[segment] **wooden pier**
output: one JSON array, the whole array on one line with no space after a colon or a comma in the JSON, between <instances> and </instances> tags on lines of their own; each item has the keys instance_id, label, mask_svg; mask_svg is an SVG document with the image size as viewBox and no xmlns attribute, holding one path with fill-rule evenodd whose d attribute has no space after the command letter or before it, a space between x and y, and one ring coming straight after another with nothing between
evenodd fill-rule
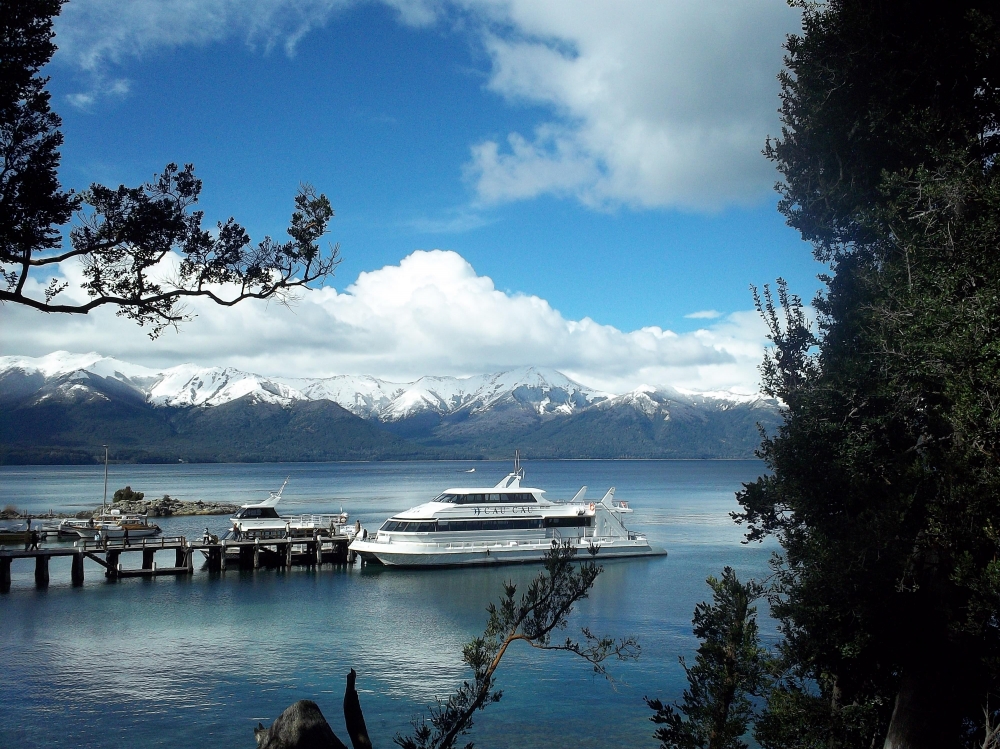
<instances>
[{"instance_id":1,"label":"wooden pier","mask_svg":"<svg viewBox=\"0 0 1000 749\"><path fill-rule=\"evenodd\" d=\"M353 560L353 553L348 551L349 539L345 536L311 536L276 539L188 541L185 537L162 537L137 540L126 544L121 541L109 541L105 544L90 540L81 540L70 546L55 546L29 550L0 549L0 593L9 592L11 585L11 565L14 559L34 559L36 587L45 588L49 583L49 560L54 557L72 557L71 578L72 585L82 585L84 581L84 558L90 559L105 569L105 578L112 580L125 577L151 577L163 575L186 575L194 573L195 552L202 552L208 571L221 572L228 568L249 569L288 567L299 565L345 564ZM122 566L122 556L141 552L141 567L134 568ZM158 552L162 555L173 552L173 566L158 566L155 556Z\"/></svg>"}]
</instances>

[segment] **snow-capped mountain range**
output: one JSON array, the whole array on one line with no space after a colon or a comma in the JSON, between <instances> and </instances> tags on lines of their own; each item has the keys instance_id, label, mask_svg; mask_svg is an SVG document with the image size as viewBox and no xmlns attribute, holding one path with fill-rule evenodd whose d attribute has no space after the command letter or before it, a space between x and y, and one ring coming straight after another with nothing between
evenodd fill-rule
<instances>
[{"instance_id":1,"label":"snow-capped mountain range","mask_svg":"<svg viewBox=\"0 0 1000 749\"><path fill-rule=\"evenodd\" d=\"M248 402L288 406L301 401L330 401L365 419L391 424L426 412L443 417L461 413L472 415L510 407L531 411L543 419L572 415L591 408L611 409L627 406L652 418L671 419L671 410L705 407L720 411L739 405L772 407L775 402L762 396L722 392L695 392L666 387L643 386L620 396L588 388L551 369L530 367L464 378L427 376L410 383L392 382L369 376L340 375L313 379L267 377L234 369L183 364L160 371L95 354L54 353L41 357L0 356L0 395L15 386L2 387L18 374L16 390L37 400L106 397L87 385L92 376L116 383L154 407L216 407L245 397Z\"/></svg>"}]
</instances>

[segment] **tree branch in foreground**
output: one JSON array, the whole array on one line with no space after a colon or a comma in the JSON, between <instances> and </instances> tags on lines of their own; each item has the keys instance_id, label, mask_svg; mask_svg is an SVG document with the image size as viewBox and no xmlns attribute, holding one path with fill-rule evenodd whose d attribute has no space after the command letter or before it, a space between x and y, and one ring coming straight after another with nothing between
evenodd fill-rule
<instances>
[{"instance_id":1,"label":"tree branch in foreground","mask_svg":"<svg viewBox=\"0 0 1000 749\"><path fill-rule=\"evenodd\" d=\"M473 724L472 714L500 700L503 692L495 689L494 677L502 658L513 643L522 642L541 650L560 650L574 653L593 665L594 672L611 679L603 663L612 655L621 660L636 659L641 649L633 636L619 640L608 637L597 638L586 628L582 629L583 642L567 638L562 644L551 641L554 631L566 628L568 616L577 602L587 597L602 568L590 561L574 566L575 548L555 542L545 557L545 569L530 583L527 592L516 598L516 585L507 581L499 604L491 603L488 608L489 618L484 634L468 643L463 650L463 660L473 671L473 680L465 682L446 702L440 702L431 709L429 719L414 720L412 737L397 735L393 741L403 749L453 749L459 736L466 734ZM470 741L464 749L473 749Z\"/></svg>"},{"instance_id":2,"label":"tree branch in foreground","mask_svg":"<svg viewBox=\"0 0 1000 749\"><path fill-rule=\"evenodd\" d=\"M86 208L78 215L79 223L70 231L71 250L57 251L36 247L16 255L0 254L5 288L0 287L0 302L13 302L47 312L85 314L101 306L118 306L118 314L152 327L150 336L155 339L164 328L189 318L181 304L188 297L204 297L228 307L246 299L276 299L285 305L292 301L294 290L325 280L339 264L339 245L324 254L319 244L334 213L327 197L305 184L298 190L288 232L291 240L281 243L266 237L254 246L246 230L231 218L211 232L202 228L203 212L190 210L197 201L202 185L190 164L181 169L170 163L154 181L133 189L124 186L114 189L94 184L80 196ZM41 299L27 295L25 281L31 269L57 265L74 258L82 260L86 280L83 286L91 300L80 304L56 304L53 299L67 287L53 278ZM170 252L182 258L174 278L166 280L156 278Z\"/></svg>"}]
</instances>

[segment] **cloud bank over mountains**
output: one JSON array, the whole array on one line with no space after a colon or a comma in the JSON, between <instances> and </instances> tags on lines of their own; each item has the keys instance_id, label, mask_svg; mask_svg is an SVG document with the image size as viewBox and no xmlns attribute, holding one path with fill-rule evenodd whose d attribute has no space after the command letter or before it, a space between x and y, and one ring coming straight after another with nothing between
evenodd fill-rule
<instances>
[{"instance_id":1,"label":"cloud bank over mountains","mask_svg":"<svg viewBox=\"0 0 1000 749\"><path fill-rule=\"evenodd\" d=\"M770 194L775 172L759 153L766 136L779 132L775 107L782 40L798 28L799 13L778 1L721 0L711 5L693 0L635 0L626 4L612 0L381 0L396 11L400 23L416 27L438 27L469 36L490 60L486 88L517 106L526 103L548 112L529 132L484 133L470 148L464 174L480 206L548 195L570 197L601 210L621 205L711 211L730 205L752 203ZM92 90L72 95L72 102L85 107L101 96L125 96L133 84L118 75L116 64L160 49L240 40L265 51L277 47L292 55L300 38L362 0L199 0L76 0L66 5L57 24L58 58L92 74Z\"/></svg>"},{"instance_id":2,"label":"cloud bank over mountains","mask_svg":"<svg viewBox=\"0 0 1000 749\"><path fill-rule=\"evenodd\" d=\"M148 340L147 331L105 309L86 316L50 315L9 304L4 310L3 355L42 356L58 349L82 354L91 351L149 367L167 367L189 362L207 366L227 366L275 377L323 377L340 374L367 374L389 380L411 381L425 375L466 376L530 366L554 368L587 386L609 392L626 392L643 385L666 385L700 391L722 390L753 394L758 389L757 367L763 356L765 328L754 311L743 311L721 317L700 330L680 334L654 326L626 332L590 319L569 320L540 297L502 291L454 251L416 251L397 264L362 274L341 292L331 287L306 292L288 309L276 303L245 302L228 309L197 299L188 311L196 316L176 333L167 329L156 342ZM67 264L68 299L82 301L80 267ZM29 292L41 296L41 282Z\"/></svg>"}]
</instances>

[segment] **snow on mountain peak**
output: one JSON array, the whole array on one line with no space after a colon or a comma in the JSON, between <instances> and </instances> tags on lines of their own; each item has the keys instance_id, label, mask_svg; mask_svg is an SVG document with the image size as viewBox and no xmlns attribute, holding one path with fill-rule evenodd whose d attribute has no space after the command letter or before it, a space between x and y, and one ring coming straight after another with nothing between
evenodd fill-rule
<instances>
[{"instance_id":1,"label":"snow on mountain peak","mask_svg":"<svg viewBox=\"0 0 1000 749\"><path fill-rule=\"evenodd\" d=\"M38 373L47 378L58 377L80 371L90 372L98 376L119 379L156 375L158 371L141 366L102 356L94 352L83 354L75 354L64 351L57 351L41 357L0 356L0 372L12 369L19 369L29 374Z\"/></svg>"},{"instance_id":2,"label":"snow on mountain peak","mask_svg":"<svg viewBox=\"0 0 1000 749\"><path fill-rule=\"evenodd\" d=\"M618 396L587 388L554 369L530 366L463 378L427 376L405 384L366 376L339 375L325 378L271 378L228 367L202 367L188 363L160 371L93 354L76 354L60 351L38 358L10 356L0 357L0 376L11 369L46 378L71 378L75 387L87 387L89 376L114 379L129 386L155 406L184 407L215 407L247 396L254 402L288 406L296 401L331 400L360 417L394 422L426 411L443 416L464 412L474 414L507 407L532 411L540 417L566 416L593 406L608 407L626 403L651 417L660 412L668 419L670 406L708 405L721 408L767 401L763 396L719 391L702 393L668 387L645 385Z\"/></svg>"},{"instance_id":3,"label":"snow on mountain peak","mask_svg":"<svg viewBox=\"0 0 1000 749\"><path fill-rule=\"evenodd\" d=\"M202 406L217 406L249 395L257 402L271 403L285 406L296 400L310 400L302 392L282 382L231 368L201 368L190 365L180 365L162 373L148 391L149 401L155 405L179 407Z\"/></svg>"}]
</instances>

